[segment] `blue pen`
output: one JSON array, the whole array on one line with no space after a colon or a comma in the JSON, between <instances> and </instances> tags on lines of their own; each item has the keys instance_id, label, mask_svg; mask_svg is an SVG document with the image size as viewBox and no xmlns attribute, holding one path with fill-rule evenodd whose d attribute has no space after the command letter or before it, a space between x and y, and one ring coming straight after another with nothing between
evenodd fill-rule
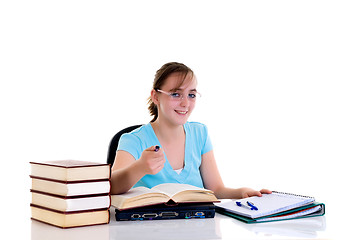
<instances>
[{"instance_id":1,"label":"blue pen","mask_svg":"<svg viewBox=\"0 0 359 240\"><path fill-rule=\"evenodd\" d=\"M247 205L245 205L238 201L236 201L237 206L246 208L252 210L258 210L258 208L252 203L248 201L247 200Z\"/></svg>"},{"instance_id":2,"label":"blue pen","mask_svg":"<svg viewBox=\"0 0 359 240\"><path fill-rule=\"evenodd\" d=\"M252 208L246 205L245 205L238 201L236 201L236 204L237 206L246 208L250 210L252 210Z\"/></svg>"},{"instance_id":3,"label":"blue pen","mask_svg":"<svg viewBox=\"0 0 359 240\"><path fill-rule=\"evenodd\" d=\"M256 210L257 212L258 208L251 202L247 201L247 203L251 208L251 210Z\"/></svg>"}]
</instances>

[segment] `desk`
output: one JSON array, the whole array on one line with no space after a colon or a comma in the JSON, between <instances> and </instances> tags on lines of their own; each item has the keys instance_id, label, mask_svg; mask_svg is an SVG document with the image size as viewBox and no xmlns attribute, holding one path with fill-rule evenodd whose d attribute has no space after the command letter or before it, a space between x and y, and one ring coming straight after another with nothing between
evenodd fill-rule
<instances>
[{"instance_id":1,"label":"desk","mask_svg":"<svg viewBox=\"0 0 359 240\"><path fill-rule=\"evenodd\" d=\"M277 222L254 224L247 224L223 215L216 213L215 218L209 219L188 219L166 220L142 221L126 221L116 222L114 208L110 208L110 224L96 226L67 229L62 229L31 220L31 232L32 240L55 240L59 239L63 240L82 239L90 240L97 239L105 240L130 239L139 239L143 240L148 239L221 239L314 239L333 239L327 228L327 223L326 216Z\"/></svg>"}]
</instances>

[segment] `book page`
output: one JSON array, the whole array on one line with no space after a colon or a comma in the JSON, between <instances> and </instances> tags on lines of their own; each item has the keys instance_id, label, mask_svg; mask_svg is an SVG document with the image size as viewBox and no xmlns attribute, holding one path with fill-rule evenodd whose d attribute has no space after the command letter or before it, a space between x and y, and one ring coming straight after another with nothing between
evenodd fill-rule
<instances>
[{"instance_id":1,"label":"book page","mask_svg":"<svg viewBox=\"0 0 359 240\"><path fill-rule=\"evenodd\" d=\"M138 187L134 188L125 193L118 195L124 198L131 198L136 197L141 195L150 193L155 192L150 189L145 187Z\"/></svg>"},{"instance_id":2,"label":"book page","mask_svg":"<svg viewBox=\"0 0 359 240\"><path fill-rule=\"evenodd\" d=\"M170 197L172 197L178 193L181 192L189 190L191 191L206 192L212 192L209 190L205 190L207 189L200 188L187 184L170 183L166 183L164 184L160 184L152 188L152 190L158 191L162 192L166 194Z\"/></svg>"},{"instance_id":3,"label":"book page","mask_svg":"<svg viewBox=\"0 0 359 240\"><path fill-rule=\"evenodd\" d=\"M122 194L111 195L111 204L118 209L124 209L143 206L167 202L169 198L165 193L155 191L145 187L137 187L131 189L127 192Z\"/></svg>"}]
</instances>

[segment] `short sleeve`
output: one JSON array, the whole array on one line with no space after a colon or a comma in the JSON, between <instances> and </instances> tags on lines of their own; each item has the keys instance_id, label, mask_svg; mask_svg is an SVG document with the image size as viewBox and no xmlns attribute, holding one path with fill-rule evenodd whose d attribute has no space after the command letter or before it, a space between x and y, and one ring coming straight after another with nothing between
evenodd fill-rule
<instances>
[{"instance_id":1,"label":"short sleeve","mask_svg":"<svg viewBox=\"0 0 359 240\"><path fill-rule=\"evenodd\" d=\"M204 139L204 143L201 151L201 155L202 155L212 150L213 148L210 137L209 136L208 129L206 125L201 125L203 126L202 131L202 139Z\"/></svg>"},{"instance_id":2,"label":"short sleeve","mask_svg":"<svg viewBox=\"0 0 359 240\"><path fill-rule=\"evenodd\" d=\"M136 135L127 133L122 135L119 141L118 147L117 149L118 151L121 150L125 151L129 153L137 160L140 158L142 152L140 148L139 150L139 146L141 146L141 141Z\"/></svg>"}]
</instances>

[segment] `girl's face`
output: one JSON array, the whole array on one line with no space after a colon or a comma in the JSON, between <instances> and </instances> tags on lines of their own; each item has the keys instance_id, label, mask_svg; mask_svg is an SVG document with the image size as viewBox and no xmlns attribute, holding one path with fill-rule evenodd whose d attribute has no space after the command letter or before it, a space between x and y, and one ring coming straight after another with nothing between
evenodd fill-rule
<instances>
[{"instance_id":1,"label":"girl's face","mask_svg":"<svg viewBox=\"0 0 359 240\"><path fill-rule=\"evenodd\" d=\"M168 124L175 126L182 125L186 123L195 106L197 92L196 88L197 84L196 76L187 75L180 87L177 87L179 83L183 80L183 75L176 73L172 73L166 80L161 89L157 90L152 90L153 98L154 102L157 106L158 110L158 118L160 121L164 121Z\"/></svg>"}]
</instances>

